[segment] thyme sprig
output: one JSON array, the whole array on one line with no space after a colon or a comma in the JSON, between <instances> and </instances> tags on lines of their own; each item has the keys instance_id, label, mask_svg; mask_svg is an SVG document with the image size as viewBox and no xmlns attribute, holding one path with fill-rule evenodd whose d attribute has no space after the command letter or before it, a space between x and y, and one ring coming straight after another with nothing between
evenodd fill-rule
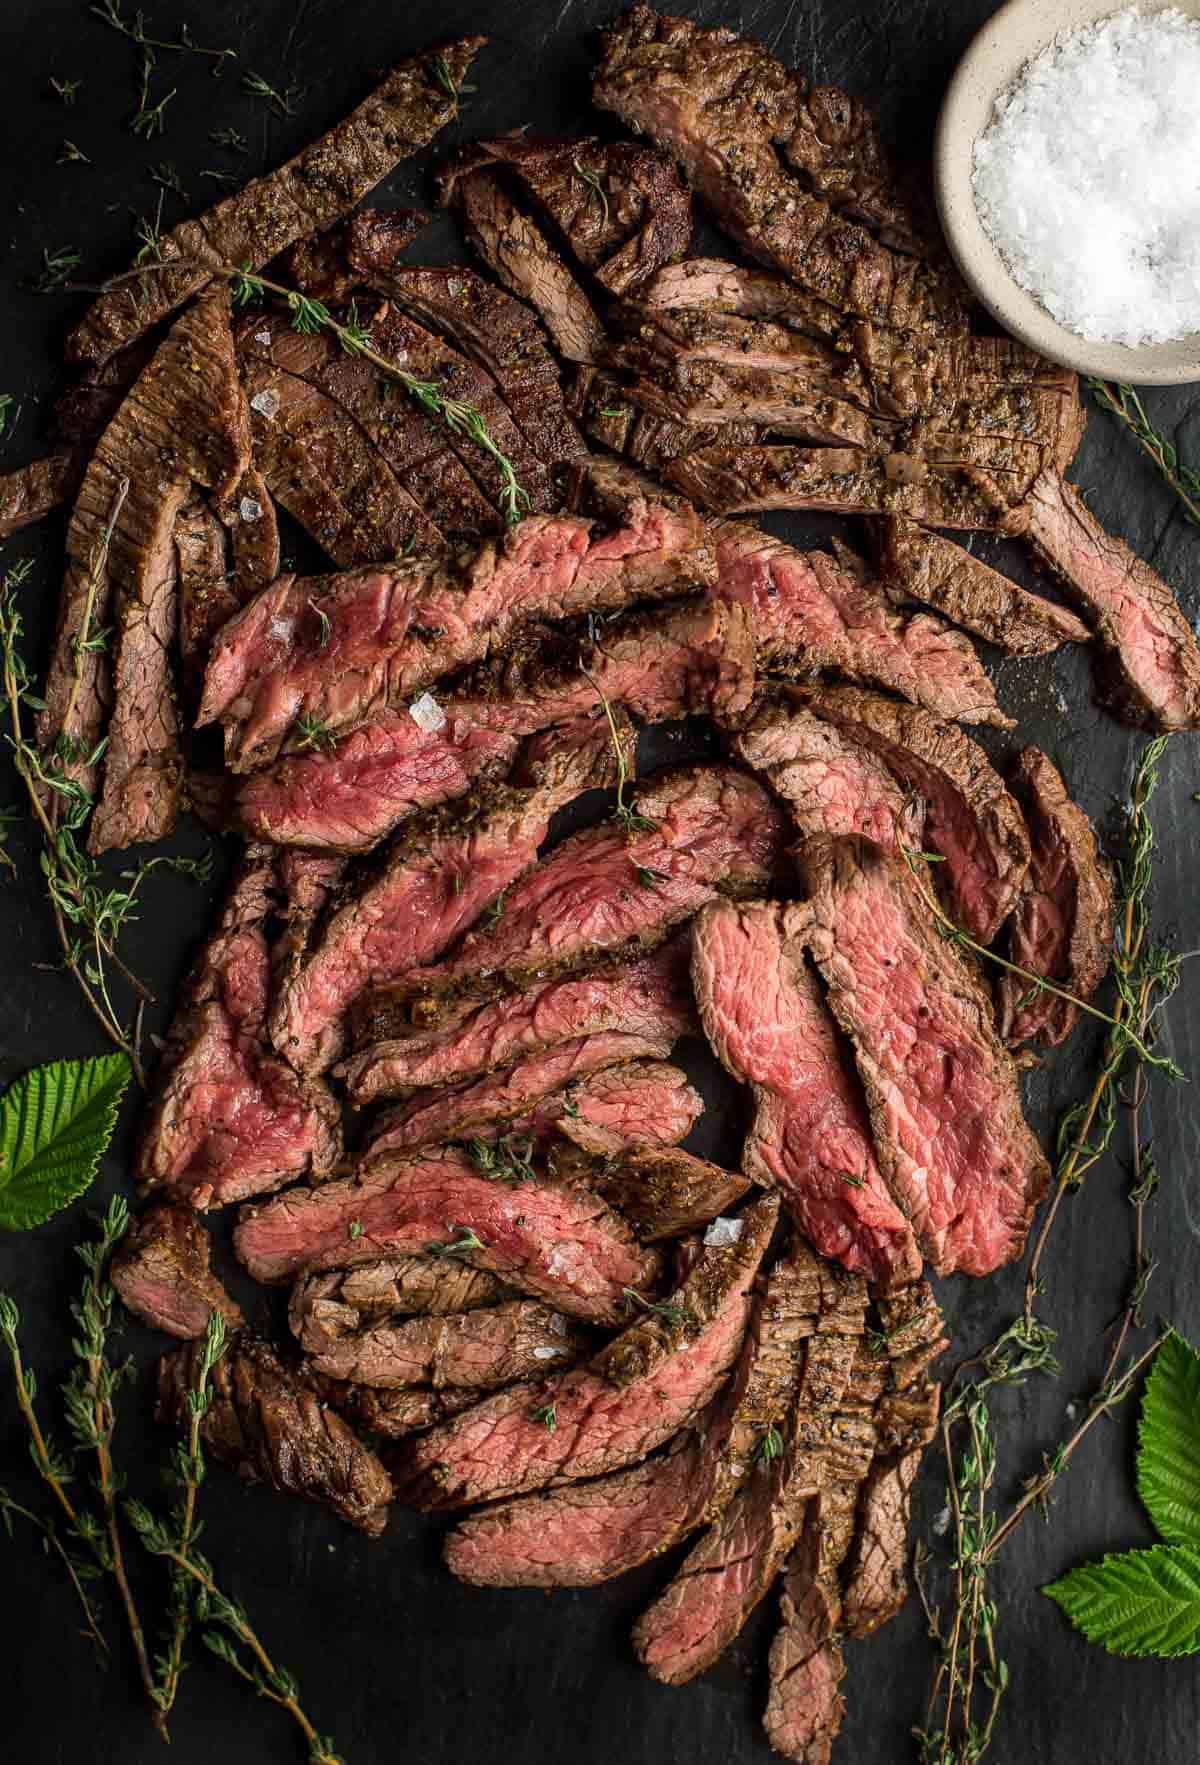
<instances>
[{"instance_id":1,"label":"thyme sprig","mask_svg":"<svg viewBox=\"0 0 1200 1765\"><path fill-rule=\"evenodd\" d=\"M73 107L77 96L84 83L81 79L59 78L52 75L49 81L49 88L65 107Z\"/></svg>"},{"instance_id":2,"label":"thyme sprig","mask_svg":"<svg viewBox=\"0 0 1200 1765\"><path fill-rule=\"evenodd\" d=\"M572 162L574 170L600 205L602 213L602 224L607 227L609 220L609 207L607 195L600 177L596 171L582 162L577 156Z\"/></svg>"},{"instance_id":3,"label":"thyme sprig","mask_svg":"<svg viewBox=\"0 0 1200 1765\"><path fill-rule=\"evenodd\" d=\"M325 720L314 714L305 713L297 719L294 743L297 749L324 752L332 751L336 743L336 735Z\"/></svg>"},{"instance_id":4,"label":"thyme sprig","mask_svg":"<svg viewBox=\"0 0 1200 1765\"><path fill-rule=\"evenodd\" d=\"M70 139L64 138L61 144L60 150L56 163L62 165L73 163L92 165L92 159Z\"/></svg>"},{"instance_id":5,"label":"thyme sprig","mask_svg":"<svg viewBox=\"0 0 1200 1765\"><path fill-rule=\"evenodd\" d=\"M124 17L118 0L94 0L89 9L93 15L141 48L173 53L184 53L213 59L217 64L213 71L219 73L226 59L236 59L237 51L231 47L219 48L203 46L194 41L186 24L181 27L179 38L175 40L161 39L150 36L146 31L144 14L139 10L130 21Z\"/></svg>"},{"instance_id":6,"label":"thyme sprig","mask_svg":"<svg viewBox=\"0 0 1200 1765\"><path fill-rule=\"evenodd\" d=\"M475 1250L486 1248L485 1241L476 1234L473 1229L465 1225L449 1223L448 1230L454 1235L447 1241L431 1241L424 1246L424 1254L448 1259L463 1256Z\"/></svg>"},{"instance_id":7,"label":"thyme sprig","mask_svg":"<svg viewBox=\"0 0 1200 1765\"><path fill-rule=\"evenodd\" d=\"M296 105L304 94L304 89L291 82L282 92L274 87L262 76L255 72L248 72L242 75L242 88L250 95L264 100L279 117L288 118L294 115Z\"/></svg>"},{"instance_id":8,"label":"thyme sprig","mask_svg":"<svg viewBox=\"0 0 1200 1765\"><path fill-rule=\"evenodd\" d=\"M627 1306L660 1318L671 1328L681 1328L696 1321L694 1313L688 1308L668 1300L650 1302L635 1289L627 1286L622 1289L622 1295Z\"/></svg>"},{"instance_id":9,"label":"thyme sprig","mask_svg":"<svg viewBox=\"0 0 1200 1765\"><path fill-rule=\"evenodd\" d=\"M457 111L461 96L475 92L476 87L455 80L445 56L439 52L432 59L432 70L435 81L440 88L453 102Z\"/></svg>"},{"instance_id":10,"label":"thyme sprig","mask_svg":"<svg viewBox=\"0 0 1200 1765\"><path fill-rule=\"evenodd\" d=\"M627 834L656 831L658 824L652 819L636 811L624 798L629 782L629 771L612 704L588 669L580 669L596 692L608 724L617 777L614 817L624 828Z\"/></svg>"},{"instance_id":11,"label":"thyme sprig","mask_svg":"<svg viewBox=\"0 0 1200 1765\"><path fill-rule=\"evenodd\" d=\"M1200 472L1180 461L1177 450L1152 423L1136 390L1127 384L1112 383L1089 377L1085 381L1095 400L1123 424L1181 503L1187 519L1200 526Z\"/></svg>"},{"instance_id":12,"label":"thyme sprig","mask_svg":"<svg viewBox=\"0 0 1200 1765\"><path fill-rule=\"evenodd\" d=\"M43 248L41 256L41 269L29 284L32 292L42 295L59 292L65 289L70 278L82 262L82 253L70 246L61 246L53 249Z\"/></svg>"},{"instance_id":13,"label":"thyme sprig","mask_svg":"<svg viewBox=\"0 0 1200 1765\"><path fill-rule=\"evenodd\" d=\"M472 1139L469 1148L472 1161L481 1173L490 1179L511 1185L536 1181L537 1173L532 1162L535 1142L528 1136L503 1135L492 1145L479 1138Z\"/></svg>"}]
</instances>

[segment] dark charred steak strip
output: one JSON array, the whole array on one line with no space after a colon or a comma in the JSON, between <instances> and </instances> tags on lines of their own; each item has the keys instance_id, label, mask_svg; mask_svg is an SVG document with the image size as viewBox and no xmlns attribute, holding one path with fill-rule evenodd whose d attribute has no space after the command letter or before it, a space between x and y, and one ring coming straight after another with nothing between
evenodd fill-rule
<instances>
[{"instance_id":1,"label":"dark charred steak strip","mask_svg":"<svg viewBox=\"0 0 1200 1765\"><path fill-rule=\"evenodd\" d=\"M625 1287L643 1287L654 1274L657 1258L637 1248L628 1227L596 1197L552 1183L534 1182L512 1186L489 1180L466 1154L448 1148L440 1152L374 1159L357 1177L331 1182L311 1191L293 1191L264 1208L244 1210L235 1233L235 1251L256 1279L272 1283L314 1269L349 1266L399 1254L428 1253L453 1254L570 1314L599 1321L616 1321Z\"/></svg>"},{"instance_id":2,"label":"dark charred steak strip","mask_svg":"<svg viewBox=\"0 0 1200 1765\"><path fill-rule=\"evenodd\" d=\"M643 1243L654 1243L691 1232L732 1209L750 1187L750 1180L678 1149L643 1149L624 1155L599 1169L592 1181L596 1190L628 1220Z\"/></svg>"},{"instance_id":3,"label":"dark charred steak strip","mask_svg":"<svg viewBox=\"0 0 1200 1765\"><path fill-rule=\"evenodd\" d=\"M1015 655L1047 654L1068 642L1089 642L1088 627L1066 608L1026 591L948 539L899 517L885 523L881 551L881 566L887 586L897 594L934 607L955 623Z\"/></svg>"},{"instance_id":4,"label":"dark charred steak strip","mask_svg":"<svg viewBox=\"0 0 1200 1765\"><path fill-rule=\"evenodd\" d=\"M616 1470L645 1456L673 1435L710 1401L738 1354L750 1306L749 1289L777 1220L777 1203L766 1198L744 1211L739 1241L726 1249L708 1248L673 1297L675 1323L648 1313L632 1324L588 1366L555 1379L517 1385L401 1448L394 1472L407 1500L422 1508L447 1508L521 1493Z\"/></svg>"},{"instance_id":5,"label":"dark charred steak strip","mask_svg":"<svg viewBox=\"0 0 1200 1765\"><path fill-rule=\"evenodd\" d=\"M340 1154L339 1110L321 1083L300 1079L268 1051L265 1034L272 966L263 924L273 908L273 854L265 847L249 848L217 928L202 951L184 989L169 1035L157 1092L144 1127L135 1168L143 1184L168 1187L201 1209L274 1188L294 1176L326 1173Z\"/></svg>"},{"instance_id":6,"label":"dark charred steak strip","mask_svg":"<svg viewBox=\"0 0 1200 1765\"><path fill-rule=\"evenodd\" d=\"M764 890L776 870L785 831L783 817L756 782L732 768L716 766L664 772L640 783L634 794L635 824L605 823L570 837L510 891L497 924L468 933L457 952L438 966L409 975L409 991L444 998L452 989L517 990L549 973L654 946L705 904L723 893L735 897Z\"/></svg>"},{"instance_id":7,"label":"dark charred steak strip","mask_svg":"<svg viewBox=\"0 0 1200 1765\"><path fill-rule=\"evenodd\" d=\"M751 1085L756 1109L743 1154L743 1167L750 1176L777 1186L800 1228L823 1255L886 1285L913 1279L921 1265L910 1225L889 1194L875 1158L864 1101L799 941L790 934L786 909L773 904L738 906L722 903L706 908L693 927L693 977L699 1011L713 1051L732 1076Z\"/></svg>"},{"instance_id":8,"label":"dark charred steak strip","mask_svg":"<svg viewBox=\"0 0 1200 1765\"><path fill-rule=\"evenodd\" d=\"M1200 728L1200 651L1195 634L1169 586L1122 542L1103 532L1074 488L1050 469L1040 476L1032 492L1028 533L1037 554L1055 574L1074 603L1094 627L1105 654L1105 692L1113 708L1127 720L1160 731Z\"/></svg>"},{"instance_id":9,"label":"dark charred steak strip","mask_svg":"<svg viewBox=\"0 0 1200 1765\"><path fill-rule=\"evenodd\" d=\"M448 1027L421 1032L408 1028L407 994L400 988L398 1009L392 1010L390 989L375 990L361 997L354 1010L354 1034L366 1049L338 1070L355 1102L429 1085L448 1085L508 1064L517 1056L538 1054L576 1036L609 1031L649 1034L667 1030L675 1037L689 1033L694 1024L686 942L681 938L624 969L603 969L591 974L552 979L472 1009Z\"/></svg>"},{"instance_id":10,"label":"dark charred steak strip","mask_svg":"<svg viewBox=\"0 0 1200 1765\"><path fill-rule=\"evenodd\" d=\"M231 1329L239 1329L244 1322L240 1309L209 1269L210 1244L207 1232L191 1208L172 1204L157 1204L140 1213L114 1257L111 1270L112 1283L125 1306L149 1326L184 1339L203 1337L212 1311L219 1311Z\"/></svg>"},{"instance_id":11,"label":"dark charred steak strip","mask_svg":"<svg viewBox=\"0 0 1200 1765\"><path fill-rule=\"evenodd\" d=\"M330 1377L387 1389L421 1384L486 1389L567 1367L585 1345L586 1337L568 1317L540 1301L520 1300L449 1316L426 1316L376 1326L349 1336L313 1354L315 1370Z\"/></svg>"},{"instance_id":12,"label":"dark charred steak strip","mask_svg":"<svg viewBox=\"0 0 1200 1765\"><path fill-rule=\"evenodd\" d=\"M188 697L193 703L213 632L237 609L237 602L228 585L228 565L225 528L206 501L195 496L184 503L176 518L173 534L174 559L173 566L178 584L179 649L185 678L191 688Z\"/></svg>"},{"instance_id":13,"label":"dark charred steak strip","mask_svg":"<svg viewBox=\"0 0 1200 1765\"><path fill-rule=\"evenodd\" d=\"M769 371L702 360L641 363L631 362L628 349L608 353L606 362L634 373L622 386L623 395L641 408L694 429L701 425L749 422L769 432L821 444L862 448L878 447L884 442L878 426L860 407L841 398L810 372ZM698 435L694 444L706 445Z\"/></svg>"},{"instance_id":14,"label":"dark charred steak strip","mask_svg":"<svg viewBox=\"0 0 1200 1765\"><path fill-rule=\"evenodd\" d=\"M970 640L930 615L898 615L858 558L843 546L835 559L822 552L801 553L752 526L723 522L715 526L719 596L752 612L759 662L772 670L830 668L852 679L882 684L945 718L1009 726Z\"/></svg>"},{"instance_id":15,"label":"dark charred steak strip","mask_svg":"<svg viewBox=\"0 0 1200 1765\"><path fill-rule=\"evenodd\" d=\"M393 1491L391 1481L376 1455L265 1345L239 1339L211 1370L212 1401L201 1424L202 1438L214 1457L248 1480L265 1483L279 1491L328 1505L343 1519L375 1537L383 1532ZM177 1428L187 1426L189 1392L193 1389L198 1345L174 1351L159 1362L156 1419Z\"/></svg>"},{"instance_id":16,"label":"dark charred steak strip","mask_svg":"<svg viewBox=\"0 0 1200 1765\"><path fill-rule=\"evenodd\" d=\"M280 578L222 631L209 661L198 725L218 719L225 725L227 762L240 771L273 759L300 717L319 718L331 735L398 704L453 670L506 647L528 624L592 611L619 612L636 601L715 582L716 565L697 516L643 501L620 527L606 533L574 517L531 517L458 566L425 559L328 578Z\"/></svg>"},{"instance_id":17,"label":"dark charred steak strip","mask_svg":"<svg viewBox=\"0 0 1200 1765\"><path fill-rule=\"evenodd\" d=\"M854 688L821 688L796 694L796 700L877 755L898 780L925 800L925 840L945 861L937 866L937 882L947 895L954 919L983 943L991 941L1017 901L1030 861L1029 834L1019 807L979 745L961 731L921 711Z\"/></svg>"},{"instance_id":18,"label":"dark charred steak strip","mask_svg":"<svg viewBox=\"0 0 1200 1765\"><path fill-rule=\"evenodd\" d=\"M551 726L603 715L604 700L650 721L704 711L737 711L749 702L753 681L752 637L744 610L711 603L681 602L668 613L625 618L605 630L602 642L580 643L574 665L551 665L540 653L476 670L444 704L434 706L419 724L409 709L389 709L341 741L332 754L291 757L246 781L237 795L243 824L278 843L365 850L416 810L460 795L476 780L507 768L522 738Z\"/></svg>"},{"instance_id":19,"label":"dark charred steak strip","mask_svg":"<svg viewBox=\"0 0 1200 1765\"><path fill-rule=\"evenodd\" d=\"M974 972L939 932L907 869L864 841L813 839L801 848L801 868L813 899L795 918L809 917L808 942L827 985L833 1014L852 1041L867 1096L878 1159L891 1189L911 1221L923 1250L938 1272L985 1273L1020 1254L1033 1212L1049 1178L1047 1162L1022 1116L1015 1067L994 1031L991 1000Z\"/></svg>"},{"instance_id":20,"label":"dark charred steak strip","mask_svg":"<svg viewBox=\"0 0 1200 1765\"><path fill-rule=\"evenodd\" d=\"M1011 924L1010 958L1030 973L1048 978L1078 998L1088 999L1106 974L1111 960L1113 925L1113 888L1108 866L1098 851L1089 819L1069 796L1060 775L1044 753L1032 745L1021 752L1015 772L1014 789L1025 810L1032 837L1032 863ZM1030 983L1020 976L1003 971L996 990L1000 1033L1011 1045L1038 1037L1053 1045L1063 1041L1077 1022L1078 1007L1044 991L1030 999Z\"/></svg>"},{"instance_id":21,"label":"dark charred steak strip","mask_svg":"<svg viewBox=\"0 0 1200 1765\"><path fill-rule=\"evenodd\" d=\"M348 117L277 170L244 186L199 217L179 223L159 244L161 258L185 260L179 266L101 295L68 339L68 356L78 362L101 362L163 318L208 280L206 265L242 266L255 271L300 238L332 224L357 204L396 164L427 144L458 112L454 95L485 39L473 36L405 60ZM438 66L446 68L444 85L437 77Z\"/></svg>"},{"instance_id":22,"label":"dark charred steak strip","mask_svg":"<svg viewBox=\"0 0 1200 1765\"><path fill-rule=\"evenodd\" d=\"M914 260L899 258L785 171L775 147L795 136L800 120L801 93L794 77L760 45L738 38L726 29L703 30L686 20L659 15L637 4L609 28L593 90L594 101L680 160L689 181L729 232L751 255L778 268L815 293L865 318L908 328L943 322L963 328L958 292Z\"/></svg>"},{"instance_id":23,"label":"dark charred steak strip","mask_svg":"<svg viewBox=\"0 0 1200 1765\"><path fill-rule=\"evenodd\" d=\"M305 1353L325 1353L381 1322L399 1316L446 1316L500 1303L513 1295L496 1277L451 1258L412 1256L384 1259L348 1269L322 1272L299 1279L289 1300L289 1324Z\"/></svg>"},{"instance_id":24,"label":"dark charred steak strip","mask_svg":"<svg viewBox=\"0 0 1200 1765\"><path fill-rule=\"evenodd\" d=\"M923 1381L926 1369L949 1345L941 1312L927 1281L922 1280L893 1292L876 1296L875 1302L886 1341L889 1375L895 1392L903 1392Z\"/></svg>"},{"instance_id":25,"label":"dark charred steak strip","mask_svg":"<svg viewBox=\"0 0 1200 1765\"><path fill-rule=\"evenodd\" d=\"M594 1158L609 1159L643 1146L672 1147L686 1138L704 1111L704 1102L680 1068L661 1061L636 1060L606 1069L567 1088L562 1094L545 1099L529 1116L509 1124L509 1132L530 1135L539 1143L550 1134L561 1136Z\"/></svg>"},{"instance_id":26,"label":"dark charred steak strip","mask_svg":"<svg viewBox=\"0 0 1200 1765\"><path fill-rule=\"evenodd\" d=\"M432 217L416 208L364 209L333 228L301 237L284 255L282 280L329 304L344 300L367 275L371 267L389 267L429 224Z\"/></svg>"},{"instance_id":27,"label":"dark charred steak strip","mask_svg":"<svg viewBox=\"0 0 1200 1765\"><path fill-rule=\"evenodd\" d=\"M275 1046L299 1070L324 1070L342 1049L341 1016L369 980L376 986L438 956L534 862L553 815L587 787L609 783L614 755L607 729L594 724L556 732L553 744L531 741L510 781L453 810L434 810L412 822L391 848L378 875L332 914L306 961L276 994L270 1026Z\"/></svg>"},{"instance_id":28,"label":"dark charred steak strip","mask_svg":"<svg viewBox=\"0 0 1200 1765\"><path fill-rule=\"evenodd\" d=\"M27 466L0 475L0 539L6 538L25 527L41 520L55 508L73 497L81 483L86 461L82 451L73 449L54 453L30 462Z\"/></svg>"},{"instance_id":29,"label":"dark charred steak strip","mask_svg":"<svg viewBox=\"0 0 1200 1765\"><path fill-rule=\"evenodd\" d=\"M423 1387L386 1390L343 1382L321 1380L320 1384L327 1393L327 1400L338 1412L363 1429L386 1440L400 1439L458 1414L478 1401L478 1391L448 1387L438 1391ZM319 1377L312 1373L313 1382Z\"/></svg>"}]
</instances>

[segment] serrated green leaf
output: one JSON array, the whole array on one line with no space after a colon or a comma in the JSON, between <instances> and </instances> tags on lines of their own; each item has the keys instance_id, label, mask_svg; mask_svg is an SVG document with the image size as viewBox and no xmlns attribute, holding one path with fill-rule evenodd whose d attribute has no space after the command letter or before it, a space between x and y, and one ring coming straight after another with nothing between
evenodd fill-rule
<instances>
[{"instance_id":1,"label":"serrated green leaf","mask_svg":"<svg viewBox=\"0 0 1200 1765\"><path fill-rule=\"evenodd\" d=\"M1200 1547L1200 1356L1174 1331L1157 1351L1146 1387L1139 1426L1137 1480L1138 1492L1158 1532L1167 1542Z\"/></svg>"},{"instance_id":2,"label":"serrated green leaf","mask_svg":"<svg viewBox=\"0 0 1200 1765\"><path fill-rule=\"evenodd\" d=\"M1111 1556L1075 1570L1041 1590L1058 1603L1068 1620L1088 1639L1114 1654L1174 1658L1200 1650L1200 1552L1186 1546L1158 1546Z\"/></svg>"},{"instance_id":3,"label":"serrated green leaf","mask_svg":"<svg viewBox=\"0 0 1200 1765\"><path fill-rule=\"evenodd\" d=\"M40 1224L84 1193L94 1180L99 1162L111 1139L119 1106L130 1077L130 1064L123 1052L86 1060L57 1062L35 1068L11 1085L0 1101L0 1229L23 1230Z\"/></svg>"}]
</instances>

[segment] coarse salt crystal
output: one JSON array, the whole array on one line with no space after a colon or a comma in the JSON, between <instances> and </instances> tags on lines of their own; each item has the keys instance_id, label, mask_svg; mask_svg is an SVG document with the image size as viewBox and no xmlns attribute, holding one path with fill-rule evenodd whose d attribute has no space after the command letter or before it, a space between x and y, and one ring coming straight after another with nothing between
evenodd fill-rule
<instances>
[{"instance_id":1,"label":"coarse salt crystal","mask_svg":"<svg viewBox=\"0 0 1200 1765\"><path fill-rule=\"evenodd\" d=\"M538 1346L533 1349L533 1359L540 1361L545 1361L557 1358L563 1351L550 1346Z\"/></svg>"},{"instance_id":2,"label":"coarse salt crystal","mask_svg":"<svg viewBox=\"0 0 1200 1765\"><path fill-rule=\"evenodd\" d=\"M239 507L240 516L243 521L250 522L258 520L263 512L262 505L256 500L245 496L240 502Z\"/></svg>"},{"instance_id":3,"label":"coarse salt crystal","mask_svg":"<svg viewBox=\"0 0 1200 1765\"><path fill-rule=\"evenodd\" d=\"M272 419L277 413L280 407L280 399L277 393L270 389L265 389L250 399L250 407L255 411L268 419Z\"/></svg>"},{"instance_id":4,"label":"coarse salt crystal","mask_svg":"<svg viewBox=\"0 0 1200 1765\"><path fill-rule=\"evenodd\" d=\"M567 1332L567 1321L565 1315L556 1312L550 1319L547 1327L551 1333L565 1336Z\"/></svg>"},{"instance_id":5,"label":"coarse salt crystal","mask_svg":"<svg viewBox=\"0 0 1200 1765\"><path fill-rule=\"evenodd\" d=\"M741 1219L723 1216L718 1216L706 1229L703 1242L706 1247L718 1248L731 1246L737 1243L742 1235L743 1223Z\"/></svg>"},{"instance_id":6,"label":"coarse salt crystal","mask_svg":"<svg viewBox=\"0 0 1200 1765\"><path fill-rule=\"evenodd\" d=\"M255 341L268 346L272 340L272 333L268 330L264 329L254 333Z\"/></svg>"},{"instance_id":7,"label":"coarse salt crystal","mask_svg":"<svg viewBox=\"0 0 1200 1765\"><path fill-rule=\"evenodd\" d=\"M410 716L425 733L433 733L442 729L447 722L446 715L431 693L426 692L413 701L410 707Z\"/></svg>"}]
</instances>

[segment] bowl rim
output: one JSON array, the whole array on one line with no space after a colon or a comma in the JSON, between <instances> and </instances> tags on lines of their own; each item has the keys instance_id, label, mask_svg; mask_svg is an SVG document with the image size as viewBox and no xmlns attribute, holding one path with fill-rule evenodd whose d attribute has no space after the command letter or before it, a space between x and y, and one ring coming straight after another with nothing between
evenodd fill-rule
<instances>
[{"instance_id":1,"label":"bowl rim","mask_svg":"<svg viewBox=\"0 0 1200 1765\"><path fill-rule=\"evenodd\" d=\"M1200 329L1167 343L1132 346L1086 340L1059 323L1015 278L978 217L971 181L974 144L990 120L993 98L1014 79L1022 67L1066 29L1078 28L1128 9L1130 0L1118 0L1093 8L1088 0L1063 6L1042 0L1007 0L972 39L952 74L940 107L934 138L934 178L936 206L949 253L973 294L1004 329L1051 360L1087 376L1142 385L1179 385L1200 382ZM1029 15L1045 21L1037 42L1014 55L1010 42L1014 22ZM1180 0L1139 0L1139 9L1154 13L1180 6ZM991 91L981 122L977 120L980 89ZM1200 8L1182 0L1182 9L1200 16ZM992 66L998 56L1002 65L998 80ZM963 138L970 136L967 153L962 152Z\"/></svg>"}]
</instances>

